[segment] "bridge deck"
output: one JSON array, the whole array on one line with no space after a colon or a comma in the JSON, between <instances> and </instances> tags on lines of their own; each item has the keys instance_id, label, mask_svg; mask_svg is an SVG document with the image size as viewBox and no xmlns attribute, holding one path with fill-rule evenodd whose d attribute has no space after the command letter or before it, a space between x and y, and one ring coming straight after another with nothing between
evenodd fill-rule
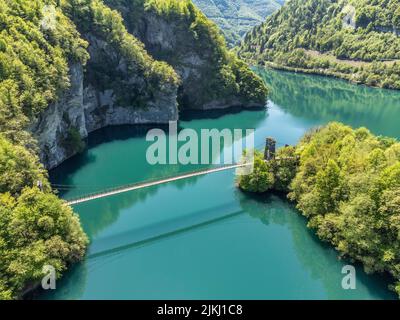
<instances>
[{"instance_id":1,"label":"bridge deck","mask_svg":"<svg viewBox=\"0 0 400 320\"><path fill-rule=\"evenodd\" d=\"M71 200L67 201L67 205L73 205L82 203L123 193L153 186L167 183L184 179L208 174L242 167L250 165L249 162L245 164L238 164L228 165L221 167L199 171L186 173L176 176L148 182L139 183L127 186L124 186L110 190L96 193Z\"/></svg>"}]
</instances>

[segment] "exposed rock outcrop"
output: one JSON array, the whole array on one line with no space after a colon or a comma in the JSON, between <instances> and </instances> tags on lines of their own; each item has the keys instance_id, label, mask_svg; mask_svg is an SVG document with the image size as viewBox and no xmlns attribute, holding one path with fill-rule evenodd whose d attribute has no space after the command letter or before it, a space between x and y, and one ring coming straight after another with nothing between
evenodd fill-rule
<instances>
[{"instance_id":1,"label":"exposed rock outcrop","mask_svg":"<svg viewBox=\"0 0 400 320\"><path fill-rule=\"evenodd\" d=\"M124 21L116 11L112 11L101 2L95 0L90 7L95 14L89 14L85 7L65 7L66 11L76 24L84 40L89 44L87 51L90 57L84 71L81 63L70 63L70 87L59 100L44 111L31 127L31 131L39 142L41 160L49 170L53 168L82 149L82 139L86 138L90 132L107 126L129 124L162 124L178 120L178 103L180 109L189 108L206 110L234 107L257 107L265 105L267 90L261 79L257 76L241 61L228 51L216 26L212 23L189 1L183 3L178 1L171 3L176 7L159 10L144 0L135 2L105 1L122 13ZM157 2L157 6L164 6L163 2ZM181 11L181 5L185 6L185 10ZM81 16L77 15L75 11L80 12Z\"/></svg>"},{"instance_id":2,"label":"exposed rock outcrop","mask_svg":"<svg viewBox=\"0 0 400 320\"><path fill-rule=\"evenodd\" d=\"M115 59L118 55L105 42L91 35L86 36L90 41L89 52L92 57L85 74L81 64L77 63L70 64L70 88L57 102L51 105L40 116L30 129L38 140L40 151L40 157L47 169L52 169L70 157L80 151L69 144L71 130L79 134L79 140L87 137L89 133L106 126L130 124L162 124L178 120L177 95L177 87L171 84L164 85L155 92L151 100L144 106L121 106L118 102L118 96L112 88L98 89L86 79L91 69L91 64L107 63L107 59L99 62L99 59L105 59L104 55L99 56L98 52L106 52L109 59ZM120 67L121 74L125 75L126 80L134 90L143 86L143 79L131 73L124 67L126 64L123 58L119 57L118 63Z\"/></svg>"},{"instance_id":3,"label":"exposed rock outcrop","mask_svg":"<svg viewBox=\"0 0 400 320\"><path fill-rule=\"evenodd\" d=\"M50 169L56 166L69 157L74 155L63 147L63 142L67 137L68 130L73 127L77 129L81 137L84 138L88 135L83 107L83 68L81 64L75 63L70 66L70 88L59 101L50 105L40 116L34 123L30 129L38 140L40 151L40 156L41 160L46 167Z\"/></svg>"},{"instance_id":4,"label":"exposed rock outcrop","mask_svg":"<svg viewBox=\"0 0 400 320\"><path fill-rule=\"evenodd\" d=\"M347 28L354 29L356 28L356 18L355 20L356 12L355 7L351 5L347 5L342 9L342 13L344 14L343 20L342 18L343 24L343 28Z\"/></svg>"},{"instance_id":5,"label":"exposed rock outcrop","mask_svg":"<svg viewBox=\"0 0 400 320\"><path fill-rule=\"evenodd\" d=\"M266 90L263 83L245 65L227 50L225 43L216 26L211 22L189 1L181 1L181 8L177 4L178 9L167 14L165 8L153 7L144 0L133 2L106 0L107 4L121 13L128 31L143 42L147 51L157 60L165 61L172 66L182 80L178 95L179 104L181 109L221 109L240 106L245 108L260 107L264 106L266 101ZM264 94L257 96L251 94L254 92L260 92L264 90ZM247 79L240 78L244 74L248 75ZM244 88L251 82L252 86Z\"/></svg>"},{"instance_id":6,"label":"exposed rock outcrop","mask_svg":"<svg viewBox=\"0 0 400 320\"><path fill-rule=\"evenodd\" d=\"M156 90L152 90L151 96L147 97L151 91L142 75L131 71L128 67L128 63L124 57L118 54L114 47L90 33L86 38L90 44L88 50L91 57L87 67L88 76L85 80L85 87L83 93L83 105L87 130L91 132L106 126L128 124L158 124L178 120L177 95L177 86L171 83L157 84ZM120 80L117 84L104 82L100 85L97 79L93 79L93 74L101 78L105 78L109 76L107 73L103 74L96 69L99 64L106 64L110 65L114 64L113 69L117 70L117 76ZM129 99L121 99L127 92L118 92L123 85L125 89L140 93L147 98L144 105L135 105L136 101Z\"/></svg>"}]
</instances>

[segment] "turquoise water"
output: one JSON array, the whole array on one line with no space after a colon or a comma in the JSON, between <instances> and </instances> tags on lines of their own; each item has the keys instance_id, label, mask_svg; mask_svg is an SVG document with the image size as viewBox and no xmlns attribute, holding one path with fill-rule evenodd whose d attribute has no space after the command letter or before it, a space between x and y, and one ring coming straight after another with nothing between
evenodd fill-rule
<instances>
[{"instance_id":1,"label":"turquoise water","mask_svg":"<svg viewBox=\"0 0 400 320\"><path fill-rule=\"evenodd\" d=\"M234 185L235 176L232 170L143 189L74 206L91 241L86 259L71 269L57 284L57 290L41 294L43 299L390 299L396 297L387 289L388 279L378 275L367 275L357 266L357 290L343 290L341 268L349 262L338 260L336 251L321 243L306 226L306 221L285 199L277 195L254 196L242 193ZM336 119L354 126L366 126L376 133L400 138L400 127L395 123L400 117L400 93L354 86L338 80L271 71L260 73L272 89L267 109L226 113L212 112L183 114L180 127L198 130L206 128L255 128L255 145L262 143L266 136L273 136L282 144L294 144L310 128ZM51 173L53 182L79 187L61 194L66 198L116 185L165 176L197 168L199 166L165 165L151 166L146 161L146 150L150 143L145 141L144 135L148 128L117 127L98 131L90 136L88 151L68 161Z\"/></svg>"}]
</instances>

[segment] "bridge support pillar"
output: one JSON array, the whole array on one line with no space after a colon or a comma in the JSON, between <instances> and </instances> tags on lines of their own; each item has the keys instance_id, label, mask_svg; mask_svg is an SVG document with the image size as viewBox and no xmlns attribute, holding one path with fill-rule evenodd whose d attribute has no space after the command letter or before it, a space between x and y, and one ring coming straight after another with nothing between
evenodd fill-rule
<instances>
[{"instance_id":1,"label":"bridge support pillar","mask_svg":"<svg viewBox=\"0 0 400 320\"><path fill-rule=\"evenodd\" d=\"M271 137L267 137L269 138L266 138L266 143L264 155L264 159L268 161L273 159L275 158L276 148L276 140Z\"/></svg>"}]
</instances>

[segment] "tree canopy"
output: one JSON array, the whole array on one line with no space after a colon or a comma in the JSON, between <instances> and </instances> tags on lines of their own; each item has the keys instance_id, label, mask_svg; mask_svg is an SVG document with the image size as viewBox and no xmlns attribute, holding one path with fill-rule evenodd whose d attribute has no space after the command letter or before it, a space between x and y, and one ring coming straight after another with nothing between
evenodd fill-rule
<instances>
[{"instance_id":1,"label":"tree canopy","mask_svg":"<svg viewBox=\"0 0 400 320\"><path fill-rule=\"evenodd\" d=\"M264 192L269 189L288 192L289 199L293 200L301 213L309 219L308 226L313 229L322 240L329 242L343 255L362 262L367 272L389 272L395 280L392 287L400 296L400 143L394 139L372 135L366 128L353 129L340 123L331 123L324 127L314 129L305 135L296 147L284 148L295 161L277 161L279 156L268 164L260 160L260 154L256 159L254 173L248 177L239 179L239 186L245 190L255 192ZM275 175L275 185L271 184L264 188L271 175ZM283 187L277 188L277 177L284 181Z\"/></svg>"},{"instance_id":2,"label":"tree canopy","mask_svg":"<svg viewBox=\"0 0 400 320\"><path fill-rule=\"evenodd\" d=\"M11 299L18 298L24 291L35 287L43 277L43 266L50 265L54 267L59 278L70 263L77 262L83 257L87 243L87 239L79 223L79 219L65 203L52 193L47 179L47 175L37 158L23 147L14 145L9 141L0 135L0 274L0 299ZM42 181L42 189L36 187L37 181Z\"/></svg>"},{"instance_id":3,"label":"tree canopy","mask_svg":"<svg viewBox=\"0 0 400 320\"><path fill-rule=\"evenodd\" d=\"M297 69L306 72L337 76L355 82L376 86L395 89L400 89L400 3L396 0L290 0L279 11L271 16L262 24L256 27L247 34L238 51L240 56L255 63L272 63L272 66L286 68L290 70Z\"/></svg>"}]
</instances>

